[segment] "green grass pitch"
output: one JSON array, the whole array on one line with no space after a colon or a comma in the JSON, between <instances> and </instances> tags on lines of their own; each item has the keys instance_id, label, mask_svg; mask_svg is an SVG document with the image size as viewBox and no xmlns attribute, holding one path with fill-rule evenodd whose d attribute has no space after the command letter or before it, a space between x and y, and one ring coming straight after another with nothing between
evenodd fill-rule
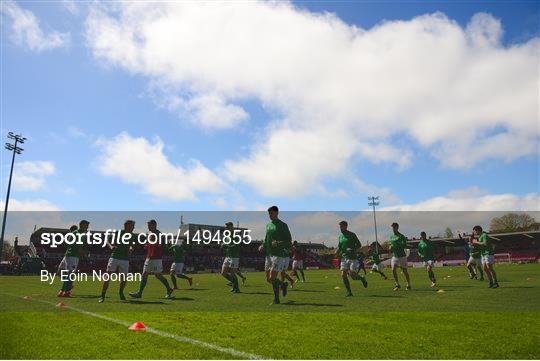
<instances>
[{"instance_id":1,"label":"green grass pitch","mask_svg":"<svg viewBox=\"0 0 540 361\"><path fill-rule=\"evenodd\" d=\"M97 301L101 286L98 282L80 282L75 284L73 299L56 298L59 282L51 286L39 281L38 277L0 277L0 359L226 359L240 356L144 331L130 331L123 325L73 310L57 308L54 304L61 301L72 307L130 323L139 321L156 330L267 358L320 359L540 359L540 265L496 265L501 288L493 290L487 288L487 282L469 280L464 267L435 268L441 291L431 289L424 269L411 269L413 291L392 291L393 282L368 273L369 288L365 289L358 283L352 282L354 297L346 299L338 270L306 271L307 284L297 284L280 305L270 305L272 298L270 286L265 283L263 273L246 273L249 279L239 295L230 294L223 278L215 274L194 275L193 289L188 289L185 280L178 280L182 290L175 291L175 300L165 300L163 286L151 275L142 300L122 302L118 299L117 284L111 283L106 303L100 305ZM137 284L129 283L125 291L136 290ZM23 300L29 294L33 300Z\"/></svg>"}]
</instances>

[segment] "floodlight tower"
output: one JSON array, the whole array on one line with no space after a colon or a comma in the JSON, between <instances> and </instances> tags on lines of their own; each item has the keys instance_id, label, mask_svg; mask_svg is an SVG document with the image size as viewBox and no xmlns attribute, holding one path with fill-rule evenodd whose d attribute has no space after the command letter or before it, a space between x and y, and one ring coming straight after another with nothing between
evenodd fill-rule
<instances>
[{"instance_id":1,"label":"floodlight tower","mask_svg":"<svg viewBox=\"0 0 540 361\"><path fill-rule=\"evenodd\" d=\"M374 224L375 229L376 245L376 252L379 253L378 244L377 226L376 219L376 215L375 206L378 206L379 204L379 196L369 196L368 199L368 204L370 207L371 205L373 210Z\"/></svg>"},{"instance_id":2,"label":"floodlight tower","mask_svg":"<svg viewBox=\"0 0 540 361\"><path fill-rule=\"evenodd\" d=\"M16 154L21 154L24 149L17 146L19 143L23 144L26 139L20 135L15 134L12 132L8 132L8 138L14 140L14 144L9 143L5 143L5 148L8 150L13 152L10 173L8 184L7 193L5 203L5 207L3 215L2 229L0 239L0 262L2 259L2 255L5 231L5 227L6 223L8 207L13 172L15 157Z\"/></svg>"}]
</instances>

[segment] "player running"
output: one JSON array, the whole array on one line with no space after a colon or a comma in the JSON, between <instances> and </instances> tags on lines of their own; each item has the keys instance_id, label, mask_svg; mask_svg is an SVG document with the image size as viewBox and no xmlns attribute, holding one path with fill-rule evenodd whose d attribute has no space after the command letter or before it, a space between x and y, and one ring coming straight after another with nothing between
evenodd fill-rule
<instances>
[{"instance_id":1,"label":"player running","mask_svg":"<svg viewBox=\"0 0 540 361\"><path fill-rule=\"evenodd\" d=\"M382 262L380 258L380 256L376 249L374 249L374 245L371 245L370 250L369 257L373 264L371 268L372 272L375 272L381 275L381 277L385 280L389 279L388 278L383 271L383 267Z\"/></svg>"},{"instance_id":2,"label":"player running","mask_svg":"<svg viewBox=\"0 0 540 361\"><path fill-rule=\"evenodd\" d=\"M64 278L68 276L65 271L69 274L76 272L78 266L80 254L86 249L85 246L87 243L87 238L86 234L89 226L89 222L85 220L81 220L79 223L79 228L75 227L76 229L70 228L70 232L75 236L75 242L71 244L67 245L65 254L58 267L57 274L64 274ZM63 281L61 290L57 294L58 297L71 297L71 291L73 287L73 281L69 280Z\"/></svg>"},{"instance_id":3,"label":"player running","mask_svg":"<svg viewBox=\"0 0 540 361\"><path fill-rule=\"evenodd\" d=\"M435 255L436 246L431 240L427 239L426 232L421 232L421 239L418 245L418 253L423 260L428 274L428 276L431 282L431 287L436 287L436 280L435 275L433 271Z\"/></svg>"},{"instance_id":4,"label":"player running","mask_svg":"<svg viewBox=\"0 0 540 361\"><path fill-rule=\"evenodd\" d=\"M358 274L358 265L357 252L361 245L361 244L355 233L348 231L348 223L344 220L339 223L341 233L338 239L338 247L335 254L336 258L341 258L340 270L342 279L347 291L346 297L352 296L352 293L348 276L350 275L352 279L361 281L364 287L367 288L368 284L366 279Z\"/></svg>"},{"instance_id":5,"label":"player running","mask_svg":"<svg viewBox=\"0 0 540 361\"><path fill-rule=\"evenodd\" d=\"M288 283L281 280L276 276L285 269L287 258L292 242L292 238L288 225L278 218L279 210L277 206L271 206L268 210L270 221L266 227L266 235L263 244L259 247L259 251L265 250L267 257L270 257L267 264L265 264L265 270L267 267L267 281L272 284L274 295L274 299L272 304L280 304L279 293L281 288L284 297L287 295L287 291Z\"/></svg>"},{"instance_id":6,"label":"player running","mask_svg":"<svg viewBox=\"0 0 540 361\"><path fill-rule=\"evenodd\" d=\"M293 288L295 282L287 272L288 270L291 258L291 250L287 250L284 257L283 264L284 262L284 267L283 271L281 271L280 275L282 283L283 281L284 283L286 278L291 288Z\"/></svg>"},{"instance_id":7,"label":"player running","mask_svg":"<svg viewBox=\"0 0 540 361\"><path fill-rule=\"evenodd\" d=\"M131 220L126 220L123 229L115 234L112 243L107 242L108 247L112 250L107 266L106 271L108 274L115 273L127 275L129 271L129 255L132 250L132 245L136 242L133 232L135 225L135 221ZM98 300L99 304L104 302L109 285L109 278L103 283L101 295ZM119 294L120 300L125 301L124 290L126 285L126 281L125 277L120 277Z\"/></svg>"},{"instance_id":8,"label":"player running","mask_svg":"<svg viewBox=\"0 0 540 361\"><path fill-rule=\"evenodd\" d=\"M162 260L163 256L163 247L162 240L160 236L161 232L157 228L157 222L153 219L147 222L147 225L149 233L146 239L145 247L147 254L146 259L144 263L142 277L138 291L130 292L129 295L133 298L141 298L147 283L149 274L153 274L162 283L166 290L166 294L165 298L169 299L173 298L172 294L173 290L170 286L168 282L162 274L163 270Z\"/></svg>"},{"instance_id":9,"label":"player running","mask_svg":"<svg viewBox=\"0 0 540 361\"><path fill-rule=\"evenodd\" d=\"M222 247L224 252L225 257L223 262L221 271L221 275L230 282L232 286L231 291L233 293L240 293L238 278L236 272L239 266L240 254L240 244L235 242L237 241L233 236L234 227L232 222L227 222L225 225L225 234L222 240L223 243Z\"/></svg>"},{"instance_id":10,"label":"player running","mask_svg":"<svg viewBox=\"0 0 540 361\"><path fill-rule=\"evenodd\" d=\"M469 277L472 281L472 279L478 279L478 273L480 273L480 281L484 281L484 276L482 268L481 257L481 246L472 243L473 235L466 240L466 243L469 247L469 256L466 265L469 272ZM463 239L460 233L459 235L460 238Z\"/></svg>"},{"instance_id":11,"label":"player running","mask_svg":"<svg viewBox=\"0 0 540 361\"><path fill-rule=\"evenodd\" d=\"M305 277L303 269L304 269L304 264L303 264L305 256L305 251L303 247L299 245L297 241L294 241L292 245L292 260L293 258L292 267L292 274L296 279L297 283L300 279L302 283L306 282L305 281ZM302 277L300 278L299 273Z\"/></svg>"},{"instance_id":12,"label":"player running","mask_svg":"<svg viewBox=\"0 0 540 361\"><path fill-rule=\"evenodd\" d=\"M394 291L397 291L401 289L397 272L397 268L400 267L406 279L407 284L405 289L410 290L411 288L410 277L407 268L407 259L405 251L405 248L407 248L407 238L397 230L400 228L398 223L394 222L391 226L393 230L393 235L389 238L390 244L390 251L392 255L391 261L391 265L393 276L395 283Z\"/></svg>"},{"instance_id":13,"label":"player running","mask_svg":"<svg viewBox=\"0 0 540 361\"><path fill-rule=\"evenodd\" d=\"M496 273L493 266L494 262L494 252L495 248L493 242L487 233L483 231L481 226L477 225L473 228L473 235L472 244L475 245L480 246L481 258L482 263L484 270L488 277L489 281L489 288L498 288L499 286Z\"/></svg>"},{"instance_id":14,"label":"player running","mask_svg":"<svg viewBox=\"0 0 540 361\"><path fill-rule=\"evenodd\" d=\"M177 243L173 244L169 247L169 251L172 252L173 260L171 265L170 272L171 281L173 285L173 290L178 290L176 277L186 279L191 288L193 282L192 278L183 273L185 262L185 255L187 251L187 246L185 240L182 240L180 244Z\"/></svg>"},{"instance_id":15,"label":"player running","mask_svg":"<svg viewBox=\"0 0 540 361\"><path fill-rule=\"evenodd\" d=\"M358 254L358 258L357 256L358 262L358 268L359 270L362 269L364 273L364 276L368 275L367 274L365 267L365 256L363 252L359 251Z\"/></svg>"}]
</instances>

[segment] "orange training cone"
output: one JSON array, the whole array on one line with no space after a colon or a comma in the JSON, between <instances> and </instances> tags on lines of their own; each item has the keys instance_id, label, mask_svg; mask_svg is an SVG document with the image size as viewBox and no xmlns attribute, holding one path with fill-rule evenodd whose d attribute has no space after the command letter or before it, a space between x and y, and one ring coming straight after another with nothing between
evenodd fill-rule
<instances>
[{"instance_id":1,"label":"orange training cone","mask_svg":"<svg viewBox=\"0 0 540 361\"><path fill-rule=\"evenodd\" d=\"M56 307L61 308L67 307L66 306L63 302L59 302L61 303L56 304Z\"/></svg>"},{"instance_id":2,"label":"orange training cone","mask_svg":"<svg viewBox=\"0 0 540 361\"><path fill-rule=\"evenodd\" d=\"M141 322L135 322L135 323L131 325L128 329L131 330L145 330L146 328L146 326Z\"/></svg>"},{"instance_id":3,"label":"orange training cone","mask_svg":"<svg viewBox=\"0 0 540 361\"><path fill-rule=\"evenodd\" d=\"M28 295L27 295L23 297L23 299L28 300L32 300L32 296Z\"/></svg>"}]
</instances>

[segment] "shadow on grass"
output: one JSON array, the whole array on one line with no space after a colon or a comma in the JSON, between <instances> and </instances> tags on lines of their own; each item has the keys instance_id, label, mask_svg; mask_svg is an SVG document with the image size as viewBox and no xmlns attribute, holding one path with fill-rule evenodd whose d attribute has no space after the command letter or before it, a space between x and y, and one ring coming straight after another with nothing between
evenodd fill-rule
<instances>
[{"instance_id":1,"label":"shadow on grass","mask_svg":"<svg viewBox=\"0 0 540 361\"><path fill-rule=\"evenodd\" d=\"M100 297L99 295L74 295L73 298L83 298L92 299L96 299Z\"/></svg>"},{"instance_id":2,"label":"shadow on grass","mask_svg":"<svg viewBox=\"0 0 540 361\"><path fill-rule=\"evenodd\" d=\"M325 291L319 290L311 290L295 289L290 289L289 292L299 292L316 293L322 293Z\"/></svg>"},{"instance_id":3,"label":"shadow on grass","mask_svg":"<svg viewBox=\"0 0 540 361\"><path fill-rule=\"evenodd\" d=\"M340 304L312 303L300 302L292 301L288 301L284 303L282 303L282 305L291 306L306 306L325 307L342 307L345 305Z\"/></svg>"},{"instance_id":4,"label":"shadow on grass","mask_svg":"<svg viewBox=\"0 0 540 361\"><path fill-rule=\"evenodd\" d=\"M206 291L210 289L198 288L188 288L186 289L180 289L183 291Z\"/></svg>"},{"instance_id":5,"label":"shadow on grass","mask_svg":"<svg viewBox=\"0 0 540 361\"><path fill-rule=\"evenodd\" d=\"M194 301L194 299L189 297L173 297L173 298L169 300L172 301Z\"/></svg>"},{"instance_id":6,"label":"shadow on grass","mask_svg":"<svg viewBox=\"0 0 540 361\"><path fill-rule=\"evenodd\" d=\"M245 292L243 291L240 293L244 294L261 295L270 295L273 293L267 292Z\"/></svg>"},{"instance_id":7,"label":"shadow on grass","mask_svg":"<svg viewBox=\"0 0 540 361\"><path fill-rule=\"evenodd\" d=\"M140 305L149 304L159 304L166 305L166 303L162 301L151 301L135 300L131 299L133 300L128 300L127 303L134 304L142 304Z\"/></svg>"},{"instance_id":8,"label":"shadow on grass","mask_svg":"<svg viewBox=\"0 0 540 361\"><path fill-rule=\"evenodd\" d=\"M437 293L437 289L414 289L410 291L407 292L420 292ZM443 289L445 293L446 292L451 292L456 290L450 289L454 286L447 286Z\"/></svg>"}]
</instances>

